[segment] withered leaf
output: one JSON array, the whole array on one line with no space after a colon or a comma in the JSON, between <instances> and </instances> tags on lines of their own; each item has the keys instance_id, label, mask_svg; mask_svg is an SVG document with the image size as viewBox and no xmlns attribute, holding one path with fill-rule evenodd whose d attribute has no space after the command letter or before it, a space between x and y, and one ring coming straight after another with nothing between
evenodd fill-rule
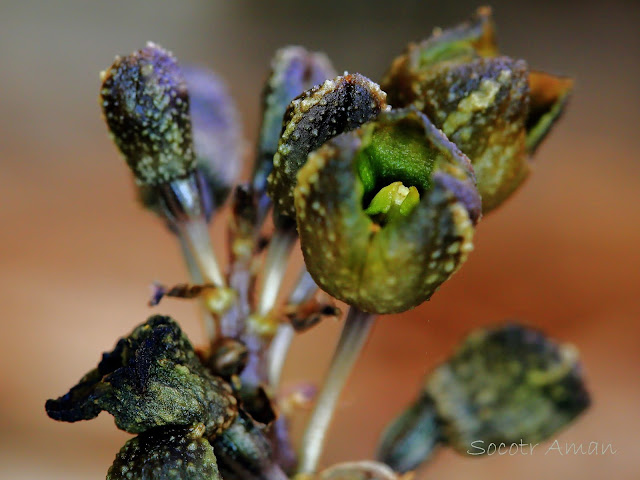
<instances>
[{"instance_id":1,"label":"withered leaf","mask_svg":"<svg viewBox=\"0 0 640 480\"><path fill-rule=\"evenodd\" d=\"M103 409L112 414L118 427L131 433L139 433L158 426L204 424L208 435L216 434L222 431L232 423L237 413L237 402L231 392L230 386L223 380L210 374L199 361L192 346L175 321L168 317L156 315L138 327L128 336L120 340L113 351L105 353L97 368L91 371L65 395L57 399L47 401L45 406L49 416L56 420L71 422L95 418Z\"/></svg>"}]
</instances>

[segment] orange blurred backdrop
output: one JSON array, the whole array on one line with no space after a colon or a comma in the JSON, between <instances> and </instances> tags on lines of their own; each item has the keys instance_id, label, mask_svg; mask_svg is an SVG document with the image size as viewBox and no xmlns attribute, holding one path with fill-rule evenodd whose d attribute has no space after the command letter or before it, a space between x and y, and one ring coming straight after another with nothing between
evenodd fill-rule
<instances>
[{"instance_id":1,"label":"orange blurred backdrop","mask_svg":"<svg viewBox=\"0 0 640 480\"><path fill-rule=\"evenodd\" d=\"M258 126L259 95L272 52L280 46L292 43L327 52L339 70L357 71L377 80L408 41L426 37L434 26L448 26L467 18L479 4L475 2L378 1L268 2L255 1L111 2L4 0L0 4L0 294L2 309L0 344L0 478L102 478L128 435L116 429L110 416L72 425L53 422L44 415L44 400L61 395L98 361L100 354L151 313L146 304L150 281L179 282L186 277L176 244L158 221L135 205L129 173L108 139L97 104L98 72L110 65L115 54L132 52L150 39L172 50L181 61L204 64L216 70L228 83L243 116L249 154ZM557 437L562 442L611 442L618 453L605 456L545 456L468 459L443 450L418 478L531 479L632 479L640 472L639 369L640 171L639 154L640 2L552 2L499 0L492 3L503 53L528 60L531 67L574 76L577 86L567 114L537 155L534 174L517 195L480 224L470 261L427 303L409 313L381 318L342 398L323 463L371 457L380 430L416 393L423 375L445 358L469 329L511 318L537 326L580 349L594 401L591 409ZM284 382L322 378L340 324L329 322L296 339ZM195 343L202 339L193 304L165 301L158 310L176 316ZM212 230L216 243L222 242L225 222L218 218Z\"/></svg>"}]
</instances>

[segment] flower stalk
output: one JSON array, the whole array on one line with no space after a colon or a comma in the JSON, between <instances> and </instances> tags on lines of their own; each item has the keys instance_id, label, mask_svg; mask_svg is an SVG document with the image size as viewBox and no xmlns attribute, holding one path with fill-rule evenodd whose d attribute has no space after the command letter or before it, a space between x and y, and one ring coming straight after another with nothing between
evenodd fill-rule
<instances>
[{"instance_id":1,"label":"flower stalk","mask_svg":"<svg viewBox=\"0 0 640 480\"><path fill-rule=\"evenodd\" d=\"M194 283L199 284L204 283L199 267L186 240L183 235L177 235L182 255L190 277ZM216 320L214 316L209 310L205 301L201 299L199 308L203 327L207 339L212 343L217 336L217 332L218 328Z\"/></svg>"},{"instance_id":2,"label":"flower stalk","mask_svg":"<svg viewBox=\"0 0 640 480\"><path fill-rule=\"evenodd\" d=\"M292 342L295 335L295 328L289 323L282 323L278 328L278 330L271 343L268 360L268 381L272 389L277 389L279 384L283 368ZM288 305L293 306L298 306L311 299L317 291L318 287L305 267L303 267L295 286L289 297Z\"/></svg>"},{"instance_id":3,"label":"flower stalk","mask_svg":"<svg viewBox=\"0 0 640 480\"><path fill-rule=\"evenodd\" d=\"M281 228L276 228L268 247L264 264L262 282L260 289L257 296L255 311L259 316L267 316L276 305L277 300L287 268L288 259L292 249L297 239L297 233L295 229L295 224L289 224Z\"/></svg>"},{"instance_id":4,"label":"flower stalk","mask_svg":"<svg viewBox=\"0 0 640 480\"><path fill-rule=\"evenodd\" d=\"M360 310L355 307L351 307L348 314L330 365L329 370L306 428L302 442L298 472L304 474L311 474L316 471L325 443L327 433L339 398L345 384L365 344L374 322L376 316Z\"/></svg>"}]
</instances>

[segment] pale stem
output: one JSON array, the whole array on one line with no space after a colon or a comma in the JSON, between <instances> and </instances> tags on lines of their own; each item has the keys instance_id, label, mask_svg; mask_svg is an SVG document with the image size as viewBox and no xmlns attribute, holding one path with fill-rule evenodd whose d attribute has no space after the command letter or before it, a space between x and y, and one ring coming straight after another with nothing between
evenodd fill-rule
<instances>
[{"instance_id":1,"label":"pale stem","mask_svg":"<svg viewBox=\"0 0 640 480\"><path fill-rule=\"evenodd\" d=\"M299 467L299 473L306 474L311 474L315 472L324 446L326 437L339 397L357 359L360 355L375 319L375 315L363 312L352 306L349 311L325 380L307 426L302 440Z\"/></svg>"},{"instance_id":2,"label":"pale stem","mask_svg":"<svg viewBox=\"0 0 640 480\"><path fill-rule=\"evenodd\" d=\"M261 285L258 293L255 312L259 315L265 316L272 310L276 303L277 299L287 267L288 258L291 250L297 238L295 229L285 230L276 229L269 244L266 255Z\"/></svg>"},{"instance_id":3,"label":"pale stem","mask_svg":"<svg viewBox=\"0 0 640 480\"><path fill-rule=\"evenodd\" d=\"M211 243L207 224L205 218L201 217L191 218L177 224L180 232L182 234L205 283L211 283L217 287L225 287L225 280L216 259Z\"/></svg>"},{"instance_id":4,"label":"pale stem","mask_svg":"<svg viewBox=\"0 0 640 480\"><path fill-rule=\"evenodd\" d=\"M250 267L243 263L234 262L231 266L229 277L229 285L237 294L236 300L229 310L223 314L220 320L220 330L222 335L226 337L239 338L245 327L245 321L250 313L250 306L249 302L251 287L251 276Z\"/></svg>"},{"instance_id":5,"label":"pale stem","mask_svg":"<svg viewBox=\"0 0 640 480\"><path fill-rule=\"evenodd\" d=\"M283 323L279 327L272 341L269 349L268 358L267 376L269 384L274 390L278 387L285 362L287 356L295 334L295 332L291 324L287 323Z\"/></svg>"},{"instance_id":6,"label":"pale stem","mask_svg":"<svg viewBox=\"0 0 640 480\"><path fill-rule=\"evenodd\" d=\"M190 249L184 236L181 232L178 232L177 237L178 237L181 249L190 277L195 284L199 284L203 283L203 278L191 250ZM216 320L213 315L206 306L205 302L201 299L199 309L206 337L212 342L216 338L217 334Z\"/></svg>"},{"instance_id":7,"label":"pale stem","mask_svg":"<svg viewBox=\"0 0 640 480\"><path fill-rule=\"evenodd\" d=\"M268 361L268 377L269 385L275 389L279 385L284 364L292 342L295 335L295 331L290 323L283 323L279 327L272 341L269 352ZM289 297L288 305L299 305L311 299L318 289L318 287L304 265L295 286Z\"/></svg>"}]
</instances>

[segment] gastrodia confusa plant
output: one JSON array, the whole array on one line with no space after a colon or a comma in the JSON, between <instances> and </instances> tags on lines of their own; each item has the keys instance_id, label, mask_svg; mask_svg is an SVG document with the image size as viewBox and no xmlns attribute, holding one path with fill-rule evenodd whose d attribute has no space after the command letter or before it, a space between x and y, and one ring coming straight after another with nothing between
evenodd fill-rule
<instances>
[{"instance_id":1,"label":"gastrodia confusa plant","mask_svg":"<svg viewBox=\"0 0 640 480\"><path fill-rule=\"evenodd\" d=\"M381 85L358 73L337 74L326 55L288 46L276 52L263 92L262 119L250 180L233 186L243 166L244 145L235 106L216 74L198 68L180 66L171 53L154 44L116 60L102 75L100 102L112 138L133 173L137 197L167 225L181 247L191 280L170 286L156 284L149 305L156 306L166 298L198 299L209 344L196 351L173 318L155 314L116 344L68 393L45 404L50 418L70 422L95 418L102 410L112 414L119 429L138 435L125 444L107 474L108 479L258 479L313 478L327 480L370 479L391 480L422 465L442 443L465 455L474 440L540 442L573 420L589 404L575 348L552 342L541 333L515 325L474 332L450 359L430 373L420 396L384 433L375 461L349 462L318 471L326 435L341 391L378 314L399 313L423 303L459 268L472 250L475 227L483 214L504 202L530 172L530 158L564 108L573 82L568 79L530 71L524 61L498 56L489 10L483 7L471 21L449 30L436 30L428 40L411 45L392 64ZM349 309L329 370L298 448L294 449L288 425L299 409L313 401L309 385L285 394L278 383L294 333L308 331L322 319L341 315L330 297L343 301ZM212 246L207 226L229 196L227 270L223 269ZM289 255L299 239L305 263L291 292L281 292ZM264 220L273 212L273 226Z\"/></svg>"}]
</instances>

